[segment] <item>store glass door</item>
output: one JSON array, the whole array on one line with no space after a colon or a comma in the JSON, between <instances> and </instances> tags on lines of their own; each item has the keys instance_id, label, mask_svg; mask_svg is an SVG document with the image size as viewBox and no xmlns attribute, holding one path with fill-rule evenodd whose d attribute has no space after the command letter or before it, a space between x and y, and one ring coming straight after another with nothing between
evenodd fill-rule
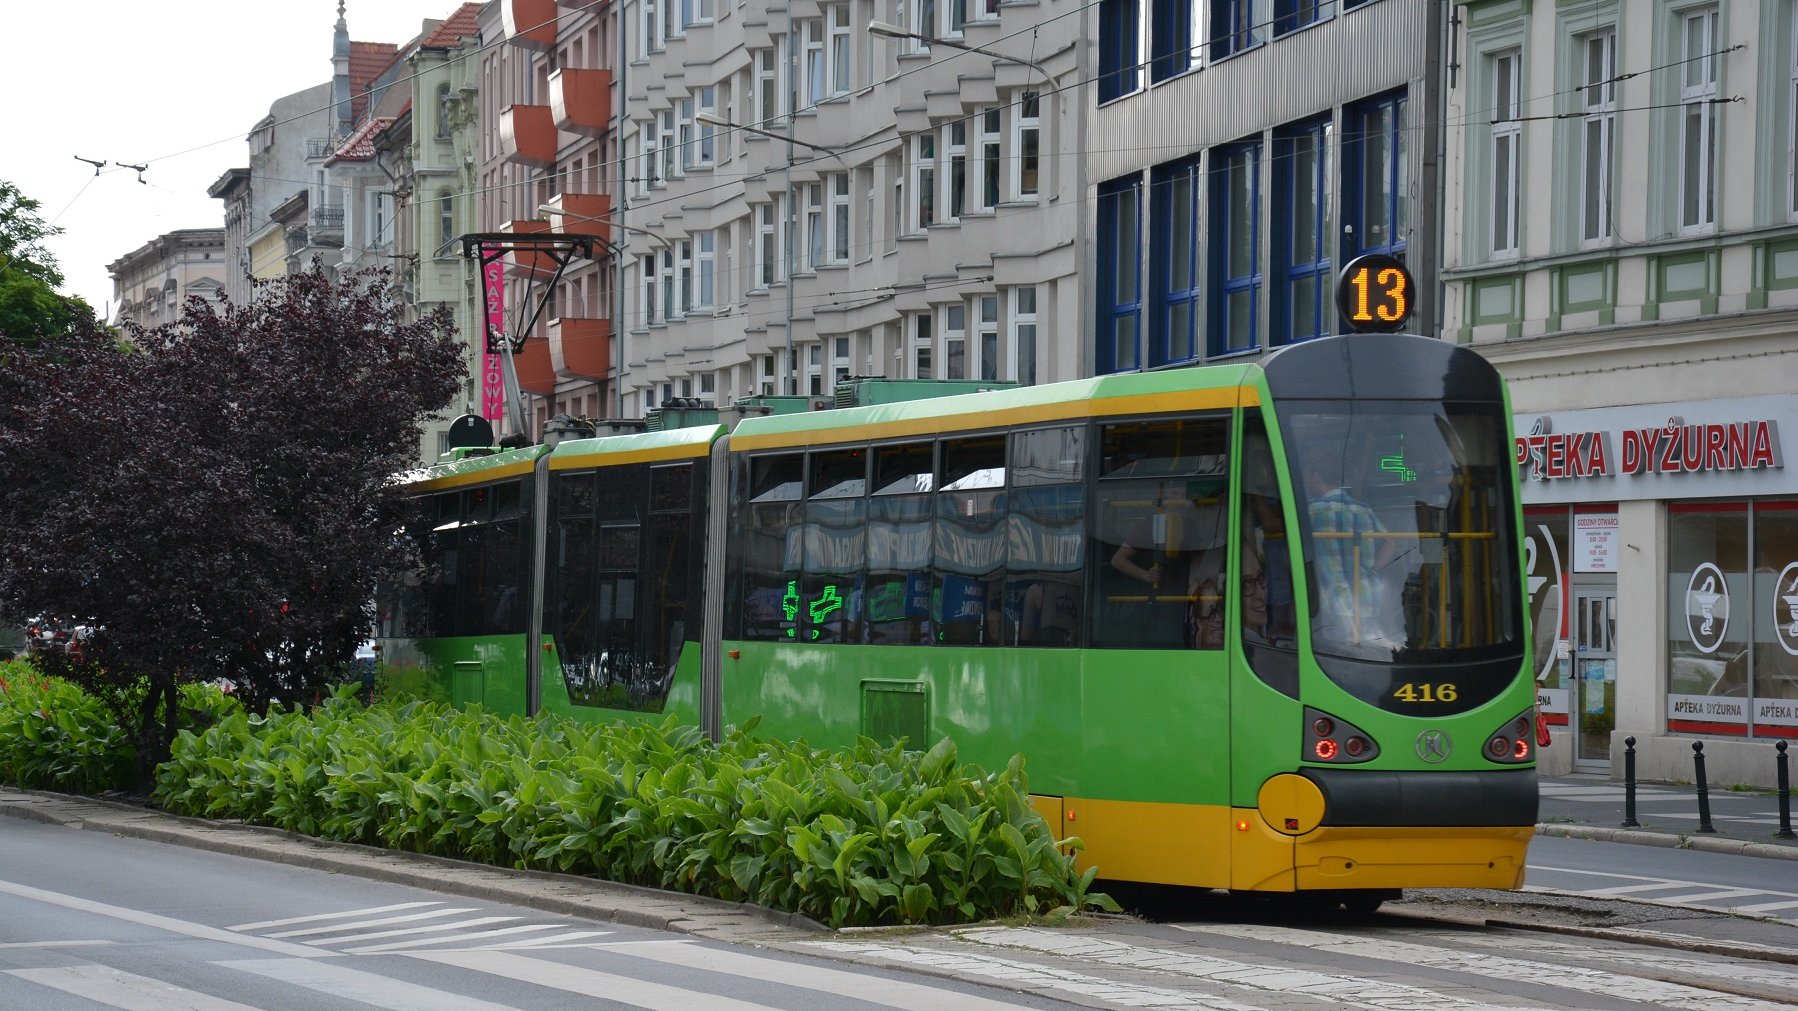
<instances>
[{"instance_id":1,"label":"store glass door","mask_svg":"<svg viewBox=\"0 0 1798 1011\"><path fill-rule=\"evenodd\" d=\"M1576 695L1573 718L1578 728L1574 767L1580 771L1609 772L1611 737L1615 727L1616 681L1615 629L1616 623L1616 596L1613 588L1576 589L1574 596L1574 685Z\"/></svg>"}]
</instances>

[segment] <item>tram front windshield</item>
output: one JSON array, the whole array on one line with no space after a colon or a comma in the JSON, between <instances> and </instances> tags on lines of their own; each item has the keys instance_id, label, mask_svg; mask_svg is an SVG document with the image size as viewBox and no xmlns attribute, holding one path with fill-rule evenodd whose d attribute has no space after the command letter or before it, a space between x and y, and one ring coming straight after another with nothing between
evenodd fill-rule
<instances>
[{"instance_id":1,"label":"tram front windshield","mask_svg":"<svg viewBox=\"0 0 1798 1011\"><path fill-rule=\"evenodd\" d=\"M1447 663L1501 659L1521 651L1522 629L1509 446L1500 404L1388 400L1284 401L1281 416L1303 535L1304 564L1309 591L1312 650L1330 673L1329 657L1386 664Z\"/></svg>"}]
</instances>

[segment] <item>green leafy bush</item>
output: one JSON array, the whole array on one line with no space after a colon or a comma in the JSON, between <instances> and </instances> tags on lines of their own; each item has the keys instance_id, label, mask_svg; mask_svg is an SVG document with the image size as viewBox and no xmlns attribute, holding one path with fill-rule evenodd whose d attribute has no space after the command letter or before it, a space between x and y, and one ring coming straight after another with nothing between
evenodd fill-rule
<instances>
[{"instance_id":1,"label":"green leafy bush","mask_svg":"<svg viewBox=\"0 0 1798 1011\"><path fill-rule=\"evenodd\" d=\"M134 750L126 734L118 728L101 702L67 681L44 676L26 661L0 663L0 782L20 787L90 793L126 788L132 780Z\"/></svg>"},{"instance_id":2,"label":"green leafy bush","mask_svg":"<svg viewBox=\"0 0 1798 1011\"><path fill-rule=\"evenodd\" d=\"M309 713L277 710L264 718L234 714L199 734L183 733L158 775L157 798L173 811L273 825L311 835L513 866L562 871L755 903L808 915L835 926L950 922L1116 905L1088 889L1095 872L1076 872L1070 851L1077 839L1058 844L1027 801L1021 757L996 774L959 764L947 739L923 755L866 741L837 752L754 738L753 723L714 745L690 725L585 726L554 717L502 719L476 708L460 710L421 700L364 709L346 694Z\"/></svg>"}]
</instances>

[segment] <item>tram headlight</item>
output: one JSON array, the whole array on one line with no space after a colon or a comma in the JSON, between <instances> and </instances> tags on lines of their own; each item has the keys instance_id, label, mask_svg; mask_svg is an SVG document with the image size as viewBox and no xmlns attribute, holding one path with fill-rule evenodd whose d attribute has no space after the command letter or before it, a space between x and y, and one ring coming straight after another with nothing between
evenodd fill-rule
<instances>
[{"instance_id":1,"label":"tram headlight","mask_svg":"<svg viewBox=\"0 0 1798 1011\"><path fill-rule=\"evenodd\" d=\"M1303 761L1337 764L1356 764L1371 760L1379 755L1379 747L1368 734L1338 718L1308 707L1304 711L1305 736L1301 757Z\"/></svg>"},{"instance_id":2,"label":"tram headlight","mask_svg":"<svg viewBox=\"0 0 1798 1011\"><path fill-rule=\"evenodd\" d=\"M1533 725L1534 707L1507 721L1490 735L1485 743L1484 754L1488 760L1499 764L1514 765L1532 762L1534 749L1531 731Z\"/></svg>"}]
</instances>

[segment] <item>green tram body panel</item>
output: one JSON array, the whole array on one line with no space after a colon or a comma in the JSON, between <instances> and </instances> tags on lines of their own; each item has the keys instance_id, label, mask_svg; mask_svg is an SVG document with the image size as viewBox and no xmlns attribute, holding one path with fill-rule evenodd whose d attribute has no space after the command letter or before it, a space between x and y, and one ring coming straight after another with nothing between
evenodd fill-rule
<instances>
[{"instance_id":1,"label":"green tram body panel","mask_svg":"<svg viewBox=\"0 0 1798 1011\"><path fill-rule=\"evenodd\" d=\"M1449 806L1472 807L1494 782L1534 784L1534 762L1494 763L1480 745L1534 705L1527 631L1502 683L1472 703L1439 712L1374 705L1354 674L1327 671L1308 645L1315 634L1304 619L1333 603L1313 586L1295 536L1279 547L1293 576L1291 605L1299 616L1291 686L1279 688L1257 669L1242 636L1236 590L1221 650L838 643L735 637L730 621L709 644L716 667L716 720L727 726L760 717L758 733L825 746L850 745L858 736L905 737L918 748L952 737L964 759L992 769L1023 753L1033 793L1057 833L1086 837L1104 877L1198 885L1276 891L1427 886L1517 887L1533 817L1437 828L1425 820L1331 824L1323 811L1383 776L1407 777L1403 791L1440 776L1439 798L1469 788ZM1277 466L1287 531L1306 525L1290 431L1261 364L1242 364L1125 375L870 406L746 418L732 433L717 425L584 440L462 461L405 476L412 488L427 494L547 471L549 479L594 472L604 484L608 467L688 461L701 470L722 438L728 480L709 489L709 509L736 501L748 458L1042 427L1201 414L1228 419L1227 552L1234 573L1247 521L1238 486L1246 423L1258 419ZM502 712L523 712L529 703L525 635L387 640L389 666L437 681L448 698ZM562 643L546 629L541 645L541 709L579 719L706 722L706 635L690 622L658 702L638 709L579 703L563 673ZM1377 756L1348 766L1318 760L1307 751L1309 710L1329 714L1378 743ZM1086 473L1081 585L1097 601L1095 473ZM703 594L729 596L740 586L714 567L725 549L706 544ZM1452 662L1435 671L1425 663L1406 676L1431 684L1461 676ZM1521 602L1522 538L1515 538L1506 585ZM1499 384L1503 413L1492 441L1509 463L1509 403ZM1455 748L1426 762L1422 735L1445 732ZM721 541L736 544L747 518L727 512ZM1504 522L1521 529L1521 506L1512 490ZM1089 470L1099 448L1087 445Z\"/></svg>"}]
</instances>

